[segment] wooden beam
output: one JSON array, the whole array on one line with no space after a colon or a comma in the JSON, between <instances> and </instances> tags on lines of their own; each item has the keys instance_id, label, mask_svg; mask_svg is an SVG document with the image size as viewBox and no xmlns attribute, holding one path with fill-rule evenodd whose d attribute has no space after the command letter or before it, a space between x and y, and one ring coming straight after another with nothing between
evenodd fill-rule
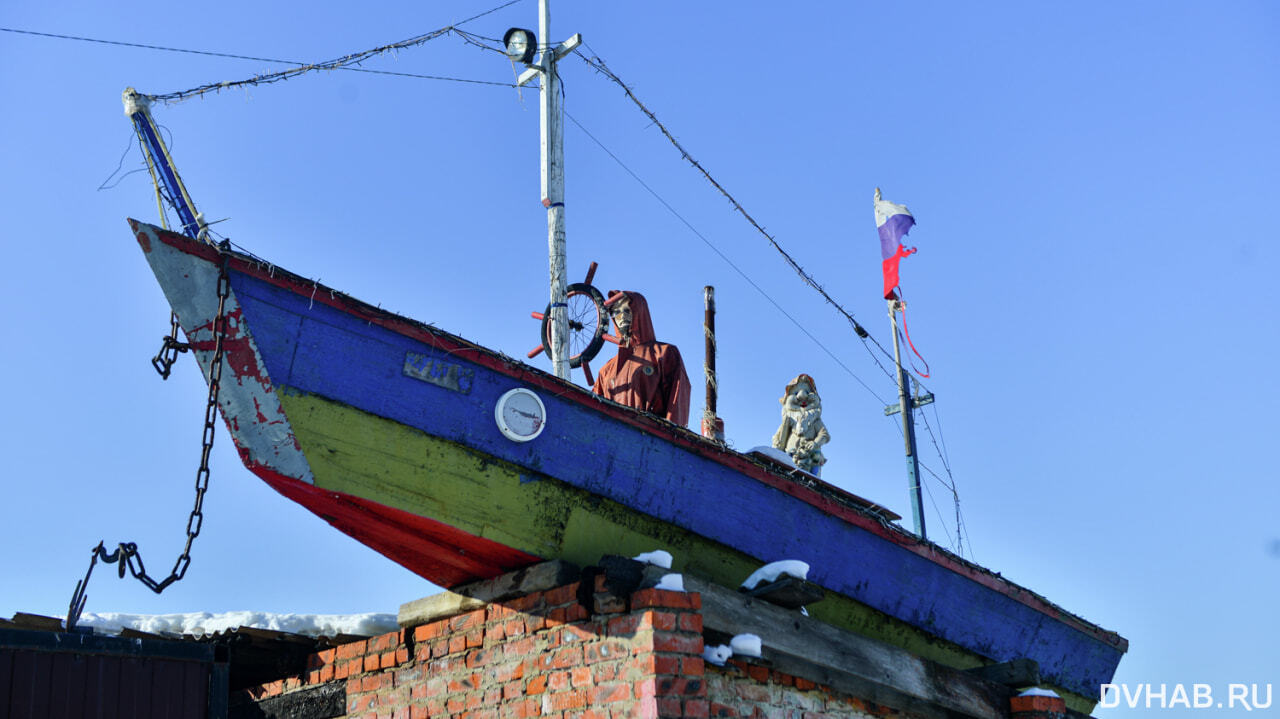
<instances>
[{"instance_id":1,"label":"wooden beam","mask_svg":"<svg viewBox=\"0 0 1280 719\"><path fill-rule=\"evenodd\" d=\"M1012 661L965 670L970 674L1012 688L1037 687L1042 682L1038 662L1030 659L1016 659Z\"/></svg>"},{"instance_id":2,"label":"wooden beam","mask_svg":"<svg viewBox=\"0 0 1280 719\"><path fill-rule=\"evenodd\" d=\"M1012 692L1005 686L924 659L899 648L818 621L686 574L684 578L686 590L701 593L704 629L731 635L749 633L761 636L765 659L780 671L814 681L885 706L926 717L978 717L984 719L1003 719L1008 716Z\"/></svg>"},{"instance_id":3,"label":"wooden beam","mask_svg":"<svg viewBox=\"0 0 1280 719\"><path fill-rule=\"evenodd\" d=\"M756 597L787 609L795 609L821 601L825 596L825 592L822 587L812 582L788 575L784 575L777 580L761 585L749 590L740 588L739 591L752 597Z\"/></svg>"},{"instance_id":4,"label":"wooden beam","mask_svg":"<svg viewBox=\"0 0 1280 719\"><path fill-rule=\"evenodd\" d=\"M575 565L561 559L541 563L496 577L459 586L449 591L412 601L401 605L397 619L401 627L415 626L483 607L489 603L569 584L579 578L581 570Z\"/></svg>"}]
</instances>

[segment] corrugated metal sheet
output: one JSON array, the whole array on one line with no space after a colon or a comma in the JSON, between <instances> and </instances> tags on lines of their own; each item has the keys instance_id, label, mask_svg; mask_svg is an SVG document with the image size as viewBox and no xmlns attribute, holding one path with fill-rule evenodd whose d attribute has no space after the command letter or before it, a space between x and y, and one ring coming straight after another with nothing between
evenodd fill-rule
<instances>
[{"instance_id":1,"label":"corrugated metal sheet","mask_svg":"<svg viewBox=\"0 0 1280 719\"><path fill-rule=\"evenodd\" d=\"M4 719L115 719L171 718L176 719L223 719L226 714L226 665L215 662L215 647L207 644L134 639L83 634L0 628L0 716Z\"/></svg>"}]
</instances>

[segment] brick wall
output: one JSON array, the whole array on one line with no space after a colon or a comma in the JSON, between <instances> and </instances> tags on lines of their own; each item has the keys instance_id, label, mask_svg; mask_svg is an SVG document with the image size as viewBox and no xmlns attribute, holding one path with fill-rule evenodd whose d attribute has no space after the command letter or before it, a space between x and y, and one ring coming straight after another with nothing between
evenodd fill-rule
<instances>
[{"instance_id":1,"label":"brick wall","mask_svg":"<svg viewBox=\"0 0 1280 719\"><path fill-rule=\"evenodd\" d=\"M580 586L576 583L502 602L445 619L337 647L310 656L307 673L251 688L238 700L260 701L335 682L345 682L347 715L353 719L443 717L478 719L545 716L614 719L621 717L707 717L709 708L703 679L701 603L698 594L647 589L624 599L604 592L602 579L596 579L590 614L579 600Z\"/></svg>"},{"instance_id":2,"label":"brick wall","mask_svg":"<svg viewBox=\"0 0 1280 719\"><path fill-rule=\"evenodd\" d=\"M866 719L912 719L908 715L769 668L759 661L733 659L724 667L704 666L701 605L699 594L646 589L625 597L611 596L598 576L587 593L576 583L498 603L436 621L312 654L305 674L254 687L239 697L240 702L271 700L323 686L344 686L346 716L355 719L416 719L420 717L456 717L460 719L495 719L534 717L601 719L676 717L749 717L753 719L823 719L830 717Z\"/></svg>"}]
</instances>

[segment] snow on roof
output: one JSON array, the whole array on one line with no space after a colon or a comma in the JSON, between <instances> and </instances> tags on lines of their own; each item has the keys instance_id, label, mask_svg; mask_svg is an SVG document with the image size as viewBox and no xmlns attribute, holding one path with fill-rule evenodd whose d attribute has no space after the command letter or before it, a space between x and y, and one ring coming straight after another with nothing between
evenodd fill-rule
<instances>
[{"instance_id":1,"label":"snow on roof","mask_svg":"<svg viewBox=\"0 0 1280 719\"><path fill-rule=\"evenodd\" d=\"M93 627L97 633L118 634L125 628L155 634L172 634L200 636L246 627L286 632L313 637L347 635L370 636L386 633L398 629L396 614L370 613L339 615L305 614L282 614L248 611L234 611L215 614L204 612L158 615L147 615L109 612L103 613L83 613L77 625Z\"/></svg>"}]
</instances>

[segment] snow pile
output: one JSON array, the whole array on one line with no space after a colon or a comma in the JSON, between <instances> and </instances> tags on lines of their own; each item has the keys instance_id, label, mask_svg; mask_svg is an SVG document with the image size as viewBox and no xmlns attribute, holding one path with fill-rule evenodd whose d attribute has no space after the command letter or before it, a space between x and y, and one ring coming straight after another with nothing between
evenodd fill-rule
<instances>
[{"instance_id":1,"label":"snow pile","mask_svg":"<svg viewBox=\"0 0 1280 719\"><path fill-rule=\"evenodd\" d=\"M784 574L792 576L802 580L807 579L807 574L810 566L805 562L798 560L783 560L768 564L755 571L740 585L747 590L753 589L761 584L776 581L780 575Z\"/></svg>"},{"instance_id":2,"label":"snow pile","mask_svg":"<svg viewBox=\"0 0 1280 719\"><path fill-rule=\"evenodd\" d=\"M1036 688L1027 689L1019 694L1019 696L1043 696L1059 698L1058 694L1051 690L1036 687Z\"/></svg>"},{"instance_id":3,"label":"snow pile","mask_svg":"<svg viewBox=\"0 0 1280 719\"><path fill-rule=\"evenodd\" d=\"M732 656L733 652L729 646L723 645L704 647L703 656L705 662L718 666L724 666L725 662Z\"/></svg>"},{"instance_id":4,"label":"snow pile","mask_svg":"<svg viewBox=\"0 0 1280 719\"><path fill-rule=\"evenodd\" d=\"M371 636L398 630L397 615L373 613L342 615L286 614L246 611L234 611L215 614L205 612L159 615L146 615L123 613L83 613L78 622L79 626L91 626L99 633L118 634L125 628L156 634L168 633L200 636L243 627L280 631L310 636L332 636L343 634Z\"/></svg>"},{"instance_id":5,"label":"snow pile","mask_svg":"<svg viewBox=\"0 0 1280 719\"><path fill-rule=\"evenodd\" d=\"M671 569L673 558L671 554L664 550L656 550L649 552L643 553L634 557L633 560L657 566L662 568Z\"/></svg>"},{"instance_id":6,"label":"snow pile","mask_svg":"<svg viewBox=\"0 0 1280 719\"><path fill-rule=\"evenodd\" d=\"M676 573L664 574L660 581L654 588L659 589L674 591L684 592L683 578L681 574Z\"/></svg>"},{"instance_id":7,"label":"snow pile","mask_svg":"<svg viewBox=\"0 0 1280 719\"><path fill-rule=\"evenodd\" d=\"M766 456L780 463L794 468L796 466L792 457L785 452L771 446L758 446L753 448L748 452Z\"/></svg>"},{"instance_id":8,"label":"snow pile","mask_svg":"<svg viewBox=\"0 0 1280 719\"><path fill-rule=\"evenodd\" d=\"M730 648L733 654L752 657L762 657L762 642L760 637L750 633L736 635L731 639Z\"/></svg>"}]
</instances>

